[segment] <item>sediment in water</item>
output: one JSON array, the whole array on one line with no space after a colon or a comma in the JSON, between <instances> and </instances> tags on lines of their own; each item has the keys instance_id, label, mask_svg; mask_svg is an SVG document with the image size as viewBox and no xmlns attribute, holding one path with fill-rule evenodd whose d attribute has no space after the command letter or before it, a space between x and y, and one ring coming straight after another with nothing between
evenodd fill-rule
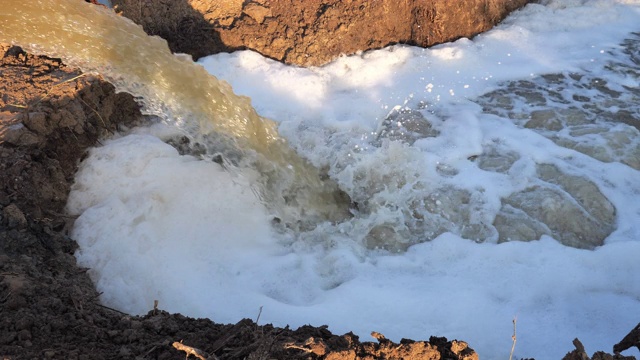
<instances>
[{"instance_id":1,"label":"sediment in water","mask_svg":"<svg viewBox=\"0 0 640 360\"><path fill-rule=\"evenodd\" d=\"M192 141L204 143L211 153L240 153L243 165L254 167L262 174L256 186L263 201L286 224L293 227L308 227L320 221L338 221L349 217L349 200L332 181L321 179L318 170L297 155L279 135L274 122L259 116L251 106L249 98L235 95L228 84L210 75L187 56L177 56L171 53L163 39L149 36L137 25L105 8L94 6L77 0L37 1L27 2L10 0L4 3L0 16L0 40L21 46L32 52L63 59L68 64L79 67L85 72L99 73L116 86L116 91L131 93L142 106L143 113L156 116L181 128Z\"/></svg>"}]
</instances>

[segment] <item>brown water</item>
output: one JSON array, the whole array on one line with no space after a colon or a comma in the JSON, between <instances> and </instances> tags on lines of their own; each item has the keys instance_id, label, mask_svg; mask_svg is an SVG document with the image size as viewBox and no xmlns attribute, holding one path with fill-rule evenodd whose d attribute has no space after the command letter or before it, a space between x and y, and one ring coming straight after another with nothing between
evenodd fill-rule
<instances>
[{"instance_id":1,"label":"brown water","mask_svg":"<svg viewBox=\"0 0 640 360\"><path fill-rule=\"evenodd\" d=\"M125 18L115 15L113 11L77 0L3 0L0 9L0 41L18 45L33 53L60 58L68 64L79 67L85 72L98 73L114 84L118 91L130 93L140 99L144 113L156 115L180 127L192 137L214 133L226 137L247 156L255 156L255 166L266 176L258 186L262 197L269 207L288 224L329 220L336 221L348 217L348 202L344 200L334 182L321 180L317 169L298 156L278 134L275 123L258 115L251 105L249 98L235 95L228 84L215 78L189 59L173 55L163 39L149 36L137 25Z\"/></svg>"}]
</instances>

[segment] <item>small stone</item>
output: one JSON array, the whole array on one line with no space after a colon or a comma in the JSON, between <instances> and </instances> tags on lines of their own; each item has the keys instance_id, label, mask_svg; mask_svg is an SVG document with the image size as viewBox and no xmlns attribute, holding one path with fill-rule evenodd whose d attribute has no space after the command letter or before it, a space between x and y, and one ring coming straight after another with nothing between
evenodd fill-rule
<instances>
[{"instance_id":1,"label":"small stone","mask_svg":"<svg viewBox=\"0 0 640 360\"><path fill-rule=\"evenodd\" d=\"M2 214L2 221L10 228L23 228L27 226L27 221L25 216L23 212L14 204L10 204L3 209Z\"/></svg>"},{"instance_id":2,"label":"small stone","mask_svg":"<svg viewBox=\"0 0 640 360\"><path fill-rule=\"evenodd\" d=\"M259 24L263 23L265 18L273 16L270 8L267 8L260 5L253 3L249 3L251 4L246 5L243 12L253 19Z\"/></svg>"},{"instance_id":3,"label":"small stone","mask_svg":"<svg viewBox=\"0 0 640 360\"><path fill-rule=\"evenodd\" d=\"M61 116L60 121L58 125L61 127L67 127L71 128L74 127L79 124L79 119L75 116L69 111L63 108L63 109L58 110Z\"/></svg>"},{"instance_id":4,"label":"small stone","mask_svg":"<svg viewBox=\"0 0 640 360\"><path fill-rule=\"evenodd\" d=\"M51 128L47 127L46 118L46 114L43 112L32 112L27 115L24 121L25 126L35 133L42 135L49 135L51 132Z\"/></svg>"},{"instance_id":5,"label":"small stone","mask_svg":"<svg viewBox=\"0 0 640 360\"><path fill-rule=\"evenodd\" d=\"M21 122L17 124L11 125L2 134L1 132L0 140L15 146L31 146L35 145L39 143L41 139L34 133L25 127Z\"/></svg>"}]
</instances>

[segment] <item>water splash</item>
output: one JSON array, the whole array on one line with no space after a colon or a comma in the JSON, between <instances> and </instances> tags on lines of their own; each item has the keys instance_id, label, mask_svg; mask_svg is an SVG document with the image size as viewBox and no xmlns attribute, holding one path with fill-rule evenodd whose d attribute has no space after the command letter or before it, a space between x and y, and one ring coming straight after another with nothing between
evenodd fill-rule
<instances>
[{"instance_id":1,"label":"water splash","mask_svg":"<svg viewBox=\"0 0 640 360\"><path fill-rule=\"evenodd\" d=\"M31 52L63 59L67 64L78 67L85 72L95 72L109 80L119 92L127 92L137 97L145 114L155 115L180 127L194 141L214 140L217 146L230 146L250 160L244 160L262 173L258 191L265 202L287 225L307 227L324 220L338 221L349 217L348 200L332 181L321 179L318 170L296 154L278 134L275 123L258 115L251 105L249 98L235 95L228 84L210 75L187 56L177 56L171 53L164 39L148 36L139 26L107 9L76 0L38 0L34 1L4 0L0 14L0 41L18 45Z\"/></svg>"}]
</instances>

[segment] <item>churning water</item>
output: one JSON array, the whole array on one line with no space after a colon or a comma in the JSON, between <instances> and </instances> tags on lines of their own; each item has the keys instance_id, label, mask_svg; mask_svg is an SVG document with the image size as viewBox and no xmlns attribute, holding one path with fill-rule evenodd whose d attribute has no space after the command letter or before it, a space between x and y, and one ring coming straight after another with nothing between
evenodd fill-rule
<instances>
[{"instance_id":1,"label":"churning water","mask_svg":"<svg viewBox=\"0 0 640 360\"><path fill-rule=\"evenodd\" d=\"M1 16L0 39L19 45L32 52L61 58L67 63L88 72L98 73L114 84L118 92L127 92L137 97L145 114L154 115L181 128L190 139L208 148L209 155L222 154L237 161L243 161L260 170L264 176L258 178L258 193L278 216L291 226L307 226L321 220L341 220L348 217L348 202L331 181L321 181L319 172L297 155L278 134L275 123L259 116L251 106L250 99L235 95L227 83L207 74L205 70L195 65L189 56L175 56L169 50L165 41L157 37L149 37L139 26L116 15L113 11L72 0L47 0L27 2L10 0L4 1Z\"/></svg>"},{"instance_id":2,"label":"churning water","mask_svg":"<svg viewBox=\"0 0 640 360\"><path fill-rule=\"evenodd\" d=\"M637 323L640 310L640 240L640 28L640 5L637 1L557 0L528 5L489 33L428 49L399 46L343 58L321 68L304 69L282 65L247 51L208 57L195 66L189 59L169 54L162 40L147 37L137 26L102 9L71 0L52 1L5 1L0 12L0 40L17 43L32 51L61 57L69 63L104 75L121 90L139 96L147 111L165 122L118 135L90 153L82 165L69 200L69 211L78 215L73 235L79 244L78 262L89 268L106 304L131 313L145 313L156 299L168 310L233 322L265 308L261 318L278 325L329 324L332 331L381 332L391 338L424 338L432 334L467 340L485 358L505 358L511 346L512 317L518 316L518 357L561 358L577 335L589 349L607 349ZM206 148L206 155L181 155L165 141L184 136ZM262 113L278 121L278 125L257 115L246 98L234 95L228 85L208 74L227 80ZM211 160L222 154L223 166Z\"/></svg>"}]
</instances>

